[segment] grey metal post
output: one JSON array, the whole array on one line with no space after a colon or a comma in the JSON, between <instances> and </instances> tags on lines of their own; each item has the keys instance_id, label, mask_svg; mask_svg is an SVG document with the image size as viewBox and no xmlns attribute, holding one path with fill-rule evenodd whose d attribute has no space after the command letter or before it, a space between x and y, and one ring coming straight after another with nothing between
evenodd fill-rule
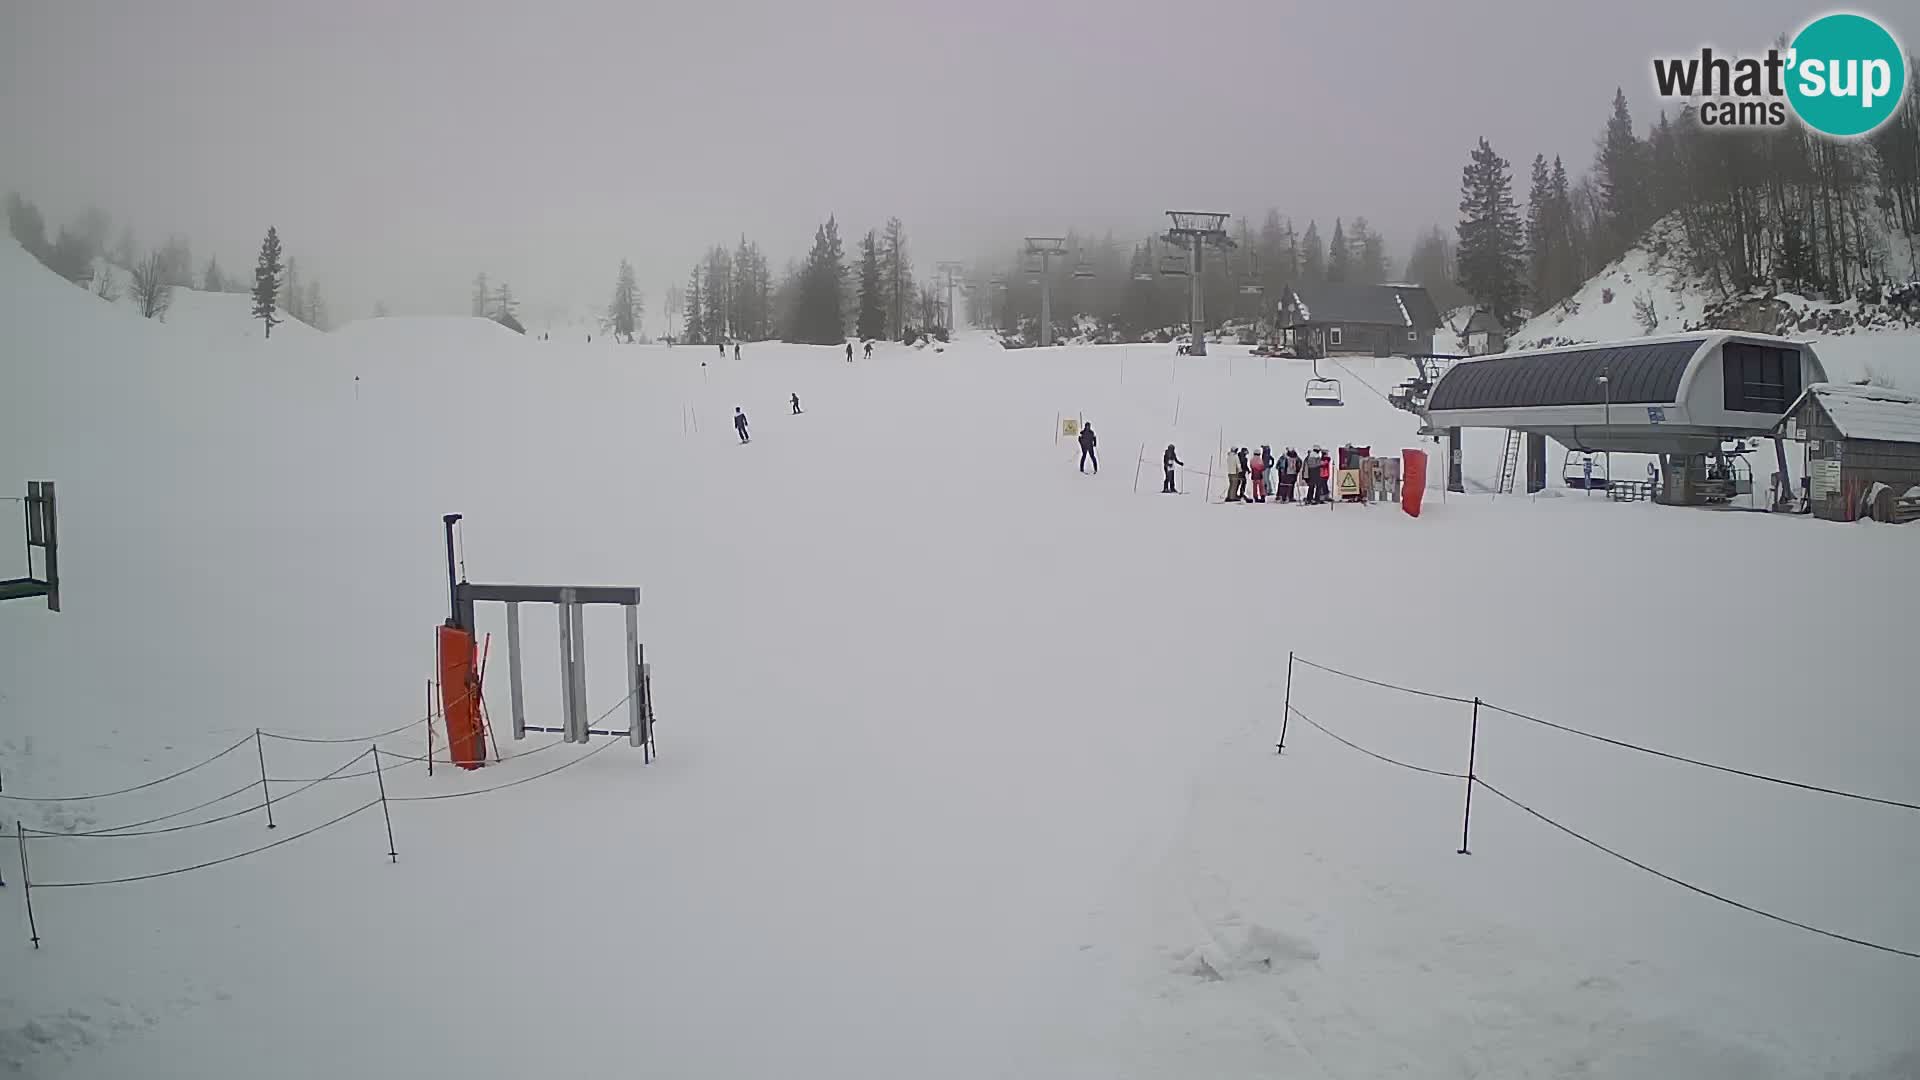
<instances>
[{"instance_id":1,"label":"grey metal post","mask_svg":"<svg viewBox=\"0 0 1920 1080\"><path fill-rule=\"evenodd\" d=\"M574 713L573 723L576 733L576 741L584 743L589 741L588 731L590 727L585 679L584 630L584 604L576 602L571 604L573 661L572 676L574 680L572 698Z\"/></svg>"},{"instance_id":2,"label":"grey metal post","mask_svg":"<svg viewBox=\"0 0 1920 1080\"><path fill-rule=\"evenodd\" d=\"M575 742L572 722L574 682L572 676L573 655L569 598L572 594L571 590L562 590L562 601L556 605L559 629L560 674L562 698L562 725L563 742Z\"/></svg>"},{"instance_id":3,"label":"grey metal post","mask_svg":"<svg viewBox=\"0 0 1920 1080\"><path fill-rule=\"evenodd\" d=\"M1458 493L1465 493L1462 471L1462 429L1458 427L1447 428L1448 458L1446 491Z\"/></svg>"},{"instance_id":4,"label":"grey metal post","mask_svg":"<svg viewBox=\"0 0 1920 1080\"><path fill-rule=\"evenodd\" d=\"M1543 434L1527 433L1526 438L1527 468L1527 492L1533 493L1546 489L1546 438Z\"/></svg>"},{"instance_id":5,"label":"grey metal post","mask_svg":"<svg viewBox=\"0 0 1920 1080\"><path fill-rule=\"evenodd\" d=\"M1190 278L1190 355L1207 355L1204 331L1203 279L1202 254L1204 245L1200 237L1190 237L1192 254Z\"/></svg>"},{"instance_id":6,"label":"grey metal post","mask_svg":"<svg viewBox=\"0 0 1920 1080\"><path fill-rule=\"evenodd\" d=\"M1283 698L1283 715L1282 726L1276 752L1284 753L1284 743L1291 711L1290 699L1291 695L1291 685L1295 655L1290 649L1288 656L1288 661L1285 690Z\"/></svg>"},{"instance_id":7,"label":"grey metal post","mask_svg":"<svg viewBox=\"0 0 1920 1080\"><path fill-rule=\"evenodd\" d=\"M1463 821L1462 846L1457 850L1457 854L1470 854L1468 839L1470 826L1471 798L1473 788L1476 780L1477 744L1477 723L1481 702L1477 695L1473 701L1472 724L1470 734L1470 751L1468 768L1466 776L1465 801Z\"/></svg>"},{"instance_id":8,"label":"grey metal post","mask_svg":"<svg viewBox=\"0 0 1920 1080\"><path fill-rule=\"evenodd\" d=\"M509 601L506 605L507 613L507 642L512 730L512 737L516 740L523 740L526 734L523 695L523 680L520 651L519 603Z\"/></svg>"},{"instance_id":9,"label":"grey metal post","mask_svg":"<svg viewBox=\"0 0 1920 1080\"><path fill-rule=\"evenodd\" d=\"M1050 254L1042 251L1041 296L1041 334L1040 343L1042 347L1052 346L1050 260Z\"/></svg>"},{"instance_id":10,"label":"grey metal post","mask_svg":"<svg viewBox=\"0 0 1920 1080\"><path fill-rule=\"evenodd\" d=\"M643 739L640 651L637 618L637 606L625 605L627 644L627 666L629 689L628 705L630 746L641 746Z\"/></svg>"},{"instance_id":11,"label":"grey metal post","mask_svg":"<svg viewBox=\"0 0 1920 1080\"><path fill-rule=\"evenodd\" d=\"M54 481L44 481L42 485L43 509L45 525L44 561L47 586L47 606L50 611L60 612L60 581L58 564L57 505Z\"/></svg>"}]
</instances>

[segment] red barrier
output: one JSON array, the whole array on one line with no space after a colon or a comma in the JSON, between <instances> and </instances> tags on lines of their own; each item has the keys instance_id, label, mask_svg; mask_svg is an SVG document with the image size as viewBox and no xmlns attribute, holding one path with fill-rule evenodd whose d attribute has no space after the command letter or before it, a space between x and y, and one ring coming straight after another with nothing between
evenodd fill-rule
<instances>
[{"instance_id":1,"label":"red barrier","mask_svg":"<svg viewBox=\"0 0 1920 1080\"><path fill-rule=\"evenodd\" d=\"M1416 518L1420 515L1423 496L1426 485L1428 454L1422 449L1404 449L1403 454L1402 479L1402 508L1408 514Z\"/></svg>"},{"instance_id":2,"label":"red barrier","mask_svg":"<svg viewBox=\"0 0 1920 1080\"><path fill-rule=\"evenodd\" d=\"M475 669L475 644L471 632L442 624L438 629L440 684L443 712L448 734L450 758L458 766L469 769L479 768L484 762L485 755L480 706L480 685Z\"/></svg>"}]
</instances>

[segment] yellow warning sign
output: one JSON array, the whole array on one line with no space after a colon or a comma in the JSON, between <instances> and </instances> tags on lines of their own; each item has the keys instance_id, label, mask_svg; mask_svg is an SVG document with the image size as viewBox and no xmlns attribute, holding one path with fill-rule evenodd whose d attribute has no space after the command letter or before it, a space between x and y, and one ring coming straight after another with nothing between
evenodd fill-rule
<instances>
[{"instance_id":1,"label":"yellow warning sign","mask_svg":"<svg viewBox=\"0 0 1920 1080\"><path fill-rule=\"evenodd\" d=\"M1079 421L1075 418L1064 418L1062 421L1062 432L1064 436L1074 437L1078 435L1080 427Z\"/></svg>"},{"instance_id":2,"label":"yellow warning sign","mask_svg":"<svg viewBox=\"0 0 1920 1080\"><path fill-rule=\"evenodd\" d=\"M1337 483L1338 496L1343 499L1350 498L1359 498L1361 494L1361 480L1359 470L1349 469L1338 470Z\"/></svg>"}]
</instances>

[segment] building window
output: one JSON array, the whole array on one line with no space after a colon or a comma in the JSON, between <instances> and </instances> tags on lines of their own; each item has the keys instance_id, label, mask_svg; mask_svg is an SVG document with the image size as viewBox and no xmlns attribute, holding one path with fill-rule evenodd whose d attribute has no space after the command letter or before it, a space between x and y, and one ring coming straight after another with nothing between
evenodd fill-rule
<instances>
[{"instance_id":1,"label":"building window","mask_svg":"<svg viewBox=\"0 0 1920 1080\"><path fill-rule=\"evenodd\" d=\"M1407 332L1407 339L1409 342L1413 342L1417 341L1417 332L1410 328Z\"/></svg>"},{"instance_id":2,"label":"building window","mask_svg":"<svg viewBox=\"0 0 1920 1080\"><path fill-rule=\"evenodd\" d=\"M1342 327L1329 327L1329 344L1332 346L1340 346L1342 343Z\"/></svg>"},{"instance_id":3,"label":"building window","mask_svg":"<svg viewBox=\"0 0 1920 1080\"><path fill-rule=\"evenodd\" d=\"M1801 390L1800 352L1796 349L1770 347L1742 342L1730 342L1723 346L1724 407L1729 411L1781 414L1798 398Z\"/></svg>"}]
</instances>

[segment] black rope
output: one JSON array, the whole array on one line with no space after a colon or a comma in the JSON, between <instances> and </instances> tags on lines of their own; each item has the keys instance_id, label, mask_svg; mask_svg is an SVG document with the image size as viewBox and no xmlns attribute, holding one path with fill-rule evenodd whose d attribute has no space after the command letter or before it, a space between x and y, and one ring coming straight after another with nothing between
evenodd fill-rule
<instances>
[{"instance_id":1,"label":"black rope","mask_svg":"<svg viewBox=\"0 0 1920 1080\"><path fill-rule=\"evenodd\" d=\"M1549 721L1482 701L1482 705L1494 711L1560 731L1630 750L1713 770L1794 788L1872 803L1920 811L1920 804L1884 798L1802 782L1714 763L1627 742L1588 731Z\"/></svg>"},{"instance_id":2,"label":"black rope","mask_svg":"<svg viewBox=\"0 0 1920 1080\"><path fill-rule=\"evenodd\" d=\"M580 763L617 744L617 738L609 738L607 742L580 756L549 769L515 780L485 788L418 796L389 796L389 802L435 801L482 794L506 789L551 775Z\"/></svg>"},{"instance_id":3,"label":"black rope","mask_svg":"<svg viewBox=\"0 0 1920 1080\"><path fill-rule=\"evenodd\" d=\"M0 793L0 799L31 802L74 802L108 798L150 788L188 774L236 751L255 738L254 734L250 733L236 743L208 758L173 773L133 786L109 792L82 795L34 797Z\"/></svg>"},{"instance_id":4,"label":"black rope","mask_svg":"<svg viewBox=\"0 0 1920 1080\"><path fill-rule=\"evenodd\" d=\"M73 882L34 883L33 888L70 888L129 883L156 879L204 869L230 862L287 844L337 824L380 804L380 799L374 799L339 816L300 832L252 849L194 865L146 874L120 878ZM29 839L36 835L33 830L28 830Z\"/></svg>"},{"instance_id":5,"label":"black rope","mask_svg":"<svg viewBox=\"0 0 1920 1080\"><path fill-rule=\"evenodd\" d=\"M426 722L431 718L417 718L397 727L369 735L335 738L309 737L285 735L263 730L261 734L266 738L286 742L309 744L339 744L363 742L400 733Z\"/></svg>"},{"instance_id":6,"label":"black rope","mask_svg":"<svg viewBox=\"0 0 1920 1080\"><path fill-rule=\"evenodd\" d=\"M1319 664L1296 655L1295 662L1345 678L1382 688L1434 699L1469 705L1473 704L1473 699L1437 693L1383 682Z\"/></svg>"},{"instance_id":7,"label":"black rope","mask_svg":"<svg viewBox=\"0 0 1920 1080\"><path fill-rule=\"evenodd\" d=\"M55 836L69 838L118 838L160 835L189 830L227 821L266 808L264 801L214 818L154 830L127 831L133 826L123 826L117 831L45 833L31 828L28 836ZM275 803L282 803L327 780L348 778L336 774L366 757L370 751L366 751L341 764L332 774L304 782L303 786L276 798ZM348 775L365 776L373 774L369 771ZM257 781L248 788L257 786Z\"/></svg>"},{"instance_id":8,"label":"black rope","mask_svg":"<svg viewBox=\"0 0 1920 1080\"><path fill-rule=\"evenodd\" d=\"M1602 852L1668 882L1741 910L1796 928L1829 938L1904 957L1920 959L1920 953L1873 942L1817 927L1766 911L1682 880L1623 854L1592 839L1522 803L1476 776L1474 783L1533 817Z\"/></svg>"},{"instance_id":9,"label":"black rope","mask_svg":"<svg viewBox=\"0 0 1920 1080\"><path fill-rule=\"evenodd\" d=\"M386 748L381 748L381 756L391 756L412 763L425 763L430 760L437 765L459 765L449 757L426 757L406 754ZM501 763L521 759L565 744L564 738L551 741L517 753L502 757ZM384 771L392 767L382 767Z\"/></svg>"},{"instance_id":10,"label":"black rope","mask_svg":"<svg viewBox=\"0 0 1920 1080\"><path fill-rule=\"evenodd\" d=\"M111 834L124 829L135 829L186 815L219 803L257 788L260 784L256 779L226 794L185 809L145 820L79 833L33 829L28 831L36 835L56 835Z\"/></svg>"},{"instance_id":11,"label":"black rope","mask_svg":"<svg viewBox=\"0 0 1920 1080\"><path fill-rule=\"evenodd\" d=\"M1290 712L1325 734L1346 746L1383 762L1421 773L1455 779L1465 779L1467 774L1434 769L1413 764L1389 757L1359 745L1336 734L1302 712L1298 708L1289 706Z\"/></svg>"},{"instance_id":12,"label":"black rope","mask_svg":"<svg viewBox=\"0 0 1920 1080\"><path fill-rule=\"evenodd\" d=\"M405 802L416 801L431 801L462 797L501 790L550 775L584 761L616 744L618 738L609 738L607 742L580 756L548 770L495 786L471 790L410 797L390 797L389 801ZM593 722L596 726L623 706L631 699L635 691L631 690Z\"/></svg>"}]
</instances>

